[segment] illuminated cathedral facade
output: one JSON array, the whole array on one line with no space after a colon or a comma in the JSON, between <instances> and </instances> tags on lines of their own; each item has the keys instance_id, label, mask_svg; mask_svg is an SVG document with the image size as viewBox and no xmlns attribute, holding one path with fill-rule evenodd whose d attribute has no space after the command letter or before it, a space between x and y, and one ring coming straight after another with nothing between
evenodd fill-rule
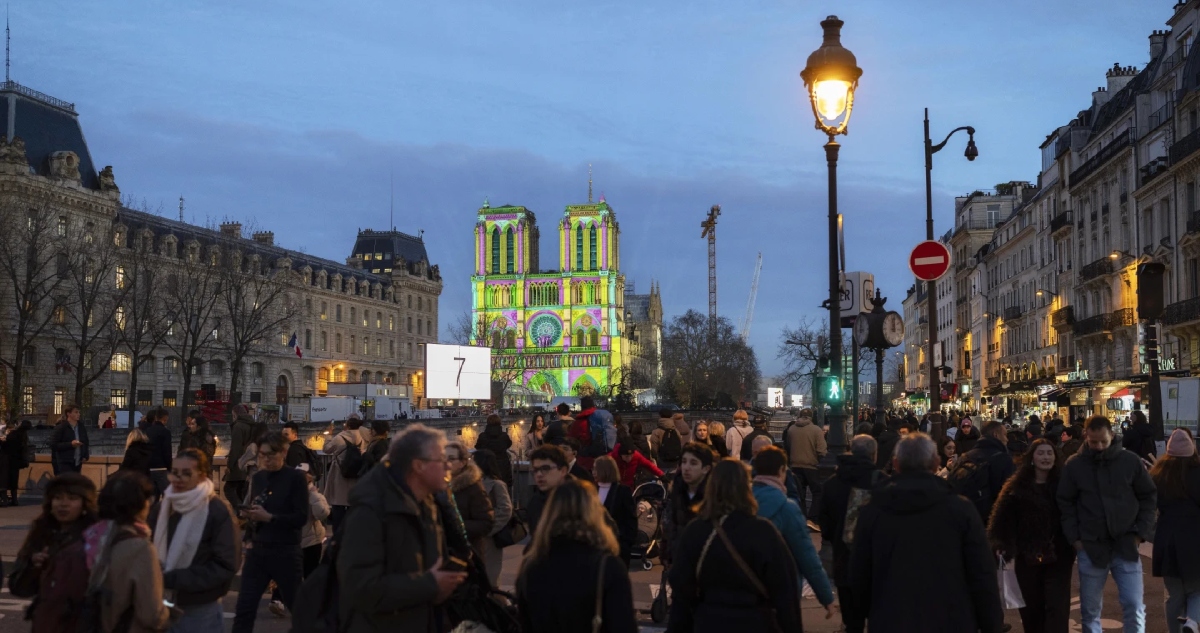
<instances>
[{"instance_id":1,"label":"illuminated cathedral facade","mask_svg":"<svg viewBox=\"0 0 1200 633\"><path fill-rule=\"evenodd\" d=\"M620 272L620 229L614 213L602 196L598 202L567 206L558 224L559 269L542 271L539 254L539 230L534 212L521 206L480 207L475 230L476 265L472 281L473 343L490 345L493 349L493 380L506 385L506 402L532 402L559 396L610 395L624 385L629 352L624 338L626 314L624 308L625 279ZM511 398L522 393L535 398Z\"/></svg>"}]
</instances>

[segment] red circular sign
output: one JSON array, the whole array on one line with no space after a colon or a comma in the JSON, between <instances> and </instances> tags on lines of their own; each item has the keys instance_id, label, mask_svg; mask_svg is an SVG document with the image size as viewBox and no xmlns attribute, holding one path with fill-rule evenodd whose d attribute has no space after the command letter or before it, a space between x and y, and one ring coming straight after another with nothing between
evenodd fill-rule
<instances>
[{"instance_id":1,"label":"red circular sign","mask_svg":"<svg viewBox=\"0 0 1200 633\"><path fill-rule=\"evenodd\" d=\"M917 278L923 281L934 281L941 277L949 270L951 257L950 253L946 246L936 241L925 241L918 244L913 250L910 256L909 263L911 270Z\"/></svg>"}]
</instances>

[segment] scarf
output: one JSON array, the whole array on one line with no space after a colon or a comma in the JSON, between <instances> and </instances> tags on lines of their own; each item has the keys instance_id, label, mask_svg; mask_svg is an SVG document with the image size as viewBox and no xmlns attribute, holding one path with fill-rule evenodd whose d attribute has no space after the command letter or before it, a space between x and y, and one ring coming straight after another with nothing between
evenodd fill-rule
<instances>
[{"instance_id":1,"label":"scarf","mask_svg":"<svg viewBox=\"0 0 1200 633\"><path fill-rule=\"evenodd\" d=\"M211 480L206 479L194 489L184 492L176 492L169 486L164 493L154 532L154 545L165 572L190 566L200 543L209 512L209 500L213 496L214 486ZM173 538L168 539L169 525L169 516L173 512L181 515Z\"/></svg>"},{"instance_id":2,"label":"scarf","mask_svg":"<svg viewBox=\"0 0 1200 633\"><path fill-rule=\"evenodd\" d=\"M787 494L786 487L780 481L778 477L760 476L754 476L752 484L770 485L786 495Z\"/></svg>"}]
</instances>

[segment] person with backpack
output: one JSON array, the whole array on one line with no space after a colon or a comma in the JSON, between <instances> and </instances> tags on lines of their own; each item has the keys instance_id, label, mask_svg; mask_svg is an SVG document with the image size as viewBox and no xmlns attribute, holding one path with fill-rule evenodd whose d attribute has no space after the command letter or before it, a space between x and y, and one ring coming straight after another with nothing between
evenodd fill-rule
<instances>
[{"instance_id":1,"label":"person with backpack","mask_svg":"<svg viewBox=\"0 0 1200 633\"><path fill-rule=\"evenodd\" d=\"M656 477L665 477L664 471L658 468L655 463L636 450L631 441L627 441L619 444L609 455L616 463L619 473L618 482L625 486L634 487L637 477L638 471L643 468L650 472Z\"/></svg>"},{"instance_id":2,"label":"person with backpack","mask_svg":"<svg viewBox=\"0 0 1200 633\"><path fill-rule=\"evenodd\" d=\"M158 495L157 487L141 473L130 471L111 476L100 492L98 505L101 520L85 532L89 560L92 561L84 612L85 619L89 613L99 615L94 623L84 623L82 630L102 631L106 633L153 633L165 630L173 618L180 616L164 603L163 570L154 544L149 540L150 530L146 523L153 502Z\"/></svg>"},{"instance_id":3,"label":"person with backpack","mask_svg":"<svg viewBox=\"0 0 1200 633\"><path fill-rule=\"evenodd\" d=\"M738 456L744 463L749 464L752 460L755 453L755 441L759 438L765 438L771 446L774 444L774 439L768 431L768 422L766 418L760 417L756 417L753 423L752 431L743 438L739 451Z\"/></svg>"},{"instance_id":4,"label":"person with backpack","mask_svg":"<svg viewBox=\"0 0 1200 633\"><path fill-rule=\"evenodd\" d=\"M752 492L758 505L757 516L768 519L781 533L801 575L812 589L819 602L826 610L826 619L832 619L834 612L834 596L829 579L823 568L809 533L805 516L796 501L787 497L784 484L785 477L789 472L787 454L777 447L769 446L760 451L752 460L754 476L752 486Z\"/></svg>"},{"instance_id":5,"label":"person with backpack","mask_svg":"<svg viewBox=\"0 0 1200 633\"><path fill-rule=\"evenodd\" d=\"M222 629L224 625L224 611L220 602L229 590L240 565L241 552L238 529L230 505L218 495L209 474L211 470L206 454L195 448L186 448L173 461L169 476L171 484L165 492L160 503L151 509L149 519L154 547L163 566L163 586L170 598L184 613L171 629L171 633L200 633Z\"/></svg>"},{"instance_id":6,"label":"person with backpack","mask_svg":"<svg viewBox=\"0 0 1200 633\"><path fill-rule=\"evenodd\" d=\"M371 469L351 493L351 506L333 546L334 567L323 576L327 585L338 591L334 626L304 630L338 630L347 633L380 633L398 631L435 632L439 623L449 629L444 603L468 577L463 566L469 554L456 529L446 529L454 509L439 502L437 497L447 489L448 458L445 434L418 423L408 426L391 441L386 467ZM321 579L321 571L313 576L314 584Z\"/></svg>"},{"instance_id":7,"label":"person with backpack","mask_svg":"<svg viewBox=\"0 0 1200 633\"><path fill-rule=\"evenodd\" d=\"M823 543L830 542L832 550L832 580L836 588L845 633L864 633L869 605L856 599L850 580L849 568L855 530L860 510L870 499L871 489L884 478L883 472L876 467L877 445L875 438L868 434L858 434L850 440L848 453L837 456L837 465L834 475L824 485L822 502L817 517Z\"/></svg>"},{"instance_id":8,"label":"person with backpack","mask_svg":"<svg viewBox=\"0 0 1200 633\"><path fill-rule=\"evenodd\" d=\"M949 474L948 480L955 492L969 499L976 508L982 521L986 522L991 515L993 505L1005 483L1016 472L1015 464L1007 446L1007 433L1004 424L1000 422L991 422L984 426L983 436L972 450L963 454Z\"/></svg>"},{"instance_id":9,"label":"person with backpack","mask_svg":"<svg viewBox=\"0 0 1200 633\"><path fill-rule=\"evenodd\" d=\"M568 437L574 437L580 444L578 459L581 466L590 474L595 458L608 454L617 444L617 432L614 419L611 413L597 407L592 396L583 396L580 401L581 410L567 431Z\"/></svg>"},{"instance_id":10,"label":"person with backpack","mask_svg":"<svg viewBox=\"0 0 1200 633\"><path fill-rule=\"evenodd\" d=\"M651 434L649 440L651 448L651 456L656 462L661 470L671 472L677 469L682 455L683 442L682 436L675 427L671 411L664 408L659 413L658 426Z\"/></svg>"},{"instance_id":11,"label":"person with backpack","mask_svg":"<svg viewBox=\"0 0 1200 633\"><path fill-rule=\"evenodd\" d=\"M504 430L501 417L494 413L487 417L485 427L477 439L475 445L475 450L488 450L496 456L501 480L510 488L513 484L512 465L508 450L513 446L512 440Z\"/></svg>"},{"instance_id":12,"label":"person with backpack","mask_svg":"<svg viewBox=\"0 0 1200 633\"><path fill-rule=\"evenodd\" d=\"M18 506L18 495L20 487L20 472L31 465L35 457L33 447L28 438L28 431L33 427L28 420L22 420L17 426L9 428L2 443L2 449L7 458L7 493L11 498L7 505Z\"/></svg>"},{"instance_id":13,"label":"person with backpack","mask_svg":"<svg viewBox=\"0 0 1200 633\"><path fill-rule=\"evenodd\" d=\"M555 409L556 419L551 421L547 426L543 438L543 444L559 445L567 435L567 431L573 423L574 419L571 415L571 409L569 405L564 402L557 405Z\"/></svg>"},{"instance_id":14,"label":"person with backpack","mask_svg":"<svg viewBox=\"0 0 1200 633\"><path fill-rule=\"evenodd\" d=\"M361 475L364 465L363 452L367 445L360 431L362 420L351 418L345 422L342 431L326 439L323 448L324 453L333 457L329 471L326 475L323 493L331 507L330 523L336 533L350 505L350 491Z\"/></svg>"},{"instance_id":15,"label":"person with backpack","mask_svg":"<svg viewBox=\"0 0 1200 633\"><path fill-rule=\"evenodd\" d=\"M735 411L732 417L732 425L728 428L725 436L728 455L736 459L740 459L742 445L746 437L751 434L753 430L749 423L749 417L746 411L740 409Z\"/></svg>"},{"instance_id":16,"label":"person with backpack","mask_svg":"<svg viewBox=\"0 0 1200 633\"><path fill-rule=\"evenodd\" d=\"M44 492L41 512L34 520L18 553L8 581L9 592L15 598L33 598L25 613L25 618L31 621L31 633L47 633L72 632L76 630L82 602L87 588L87 565L83 539L84 531L98 519L97 490L93 481L77 473L63 473L50 480Z\"/></svg>"}]
</instances>

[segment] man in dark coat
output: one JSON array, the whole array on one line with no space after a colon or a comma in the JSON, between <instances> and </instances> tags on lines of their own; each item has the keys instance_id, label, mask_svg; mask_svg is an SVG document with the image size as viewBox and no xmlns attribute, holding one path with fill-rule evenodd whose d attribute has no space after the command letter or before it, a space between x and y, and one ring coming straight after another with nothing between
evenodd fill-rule
<instances>
[{"instance_id":1,"label":"man in dark coat","mask_svg":"<svg viewBox=\"0 0 1200 633\"><path fill-rule=\"evenodd\" d=\"M1112 443L1113 434L1109 420L1102 416L1094 416L1086 423L1086 444L1064 466L1057 493L1058 504L1062 513L1063 531L1078 553L1081 623L1086 631L1099 628L1104 586L1110 572L1116 584L1121 604L1125 630L1145 630L1145 608L1143 600L1143 571L1138 545L1153 538L1156 508L1156 487L1138 455Z\"/></svg>"},{"instance_id":2,"label":"man in dark coat","mask_svg":"<svg viewBox=\"0 0 1200 633\"><path fill-rule=\"evenodd\" d=\"M983 427L983 438L979 440L974 448L961 456L950 476L950 480L956 480L956 475L965 476L966 469L973 468L987 469L987 484L980 490L959 490L959 494L967 494L969 499L976 507L982 520L986 522L997 497L1004 484L1015 471L1015 466L1008 449L1006 428L1002 422L991 422Z\"/></svg>"},{"instance_id":3,"label":"man in dark coat","mask_svg":"<svg viewBox=\"0 0 1200 633\"><path fill-rule=\"evenodd\" d=\"M490 414L486 420L485 427L477 439L474 450L489 450L496 458L500 478L510 490L513 485L513 479L511 459L508 450L512 445L512 440L503 428L502 419L498 414Z\"/></svg>"},{"instance_id":4,"label":"man in dark coat","mask_svg":"<svg viewBox=\"0 0 1200 633\"><path fill-rule=\"evenodd\" d=\"M226 499L233 505L241 504L247 492L248 484L246 474L238 465L238 459L243 455L253 436L254 428L254 421L250 415L248 410L244 404L238 404L233 407L234 419L230 426L230 448L226 460L227 473L225 477L224 492Z\"/></svg>"},{"instance_id":5,"label":"man in dark coat","mask_svg":"<svg viewBox=\"0 0 1200 633\"><path fill-rule=\"evenodd\" d=\"M165 408L156 408L147 415L148 422L143 429L149 441L151 448L149 464L151 478L160 494L165 490L168 484L167 472L170 468L173 457L172 444L172 435L166 425L169 415Z\"/></svg>"},{"instance_id":6,"label":"man in dark coat","mask_svg":"<svg viewBox=\"0 0 1200 633\"><path fill-rule=\"evenodd\" d=\"M52 449L52 467L56 475L67 472L81 472L82 466L90 457L88 435L85 427L79 423L80 411L78 406L71 404L64 408L63 418L54 428L51 434L49 442Z\"/></svg>"},{"instance_id":7,"label":"man in dark coat","mask_svg":"<svg viewBox=\"0 0 1200 633\"><path fill-rule=\"evenodd\" d=\"M1130 415L1131 425L1122 438L1122 447L1137 454L1141 458L1153 461L1156 455L1155 433L1142 410L1135 410Z\"/></svg>"},{"instance_id":8,"label":"man in dark coat","mask_svg":"<svg viewBox=\"0 0 1200 633\"><path fill-rule=\"evenodd\" d=\"M869 605L857 600L850 581L850 570L851 546L844 541L847 513L853 492L861 500L883 477L883 473L876 467L877 441L868 434L860 434L852 438L849 447L850 453L837 456L837 467L833 477L825 483L823 503L818 518L823 542L831 543L833 556L833 572L832 579L837 589L839 604L846 633L863 633Z\"/></svg>"},{"instance_id":9,"label":"man in dark coat","mask_svg":"<svg viewBox=\"0 0 1200 633\"><path fill-rule=\"evenodd\" d=\"M1004 625L994 559L979 515L968 501L955 494L948 484L934 474L940 465L935 443L927 436L916 432L898 441L892 465L898 474L873 489L870 500L860 511L851 555L850 576L855 601L870 605L868 619L871 633L935 633L978 631L985 633L1000 633Z\"/></svg>"},{"instance_id":10,"label":"man in dark coat","mask_svg":"<svg viewBox=\"0 0 1200 633\"><path fill-rule=\"evenodd\" d=\"M766 419L760 416L756 416L752 423L753 431L744 437L741 444L739 458L744 462L750 462L754 456L753 446L754 440L758 437L766 437L774 442L767 429L768 423Z\"/></svg>"},{"instance_id":11,"label":"man in dark coat","mask_svg":"<svg viewBox=\"0 0 1200 633\"><path fill-rule=\"evenodd\" d=\"M891 460L895 447L900 438L900 430L902 422L899 418L890 418L887 422L885 429L876 437L878 444L878 450L876 460L876 467L886 471L890 469Z\"/></svg>"},{"instance_id":12,"label":"man in dark coat","mask_svg":"<svg viewBox=\"0 0 1200 633\"><path fill-rule=\"evenodd\" d=\"M366 633L392 631L433 631L445 617L440 606L466 578L465 572L445 570L451 556L465 559L466 545L459 530L445 525L453 516L453 508L445 504L446 470L445 436L441 432L415 423L400 433L391 443L387 468L375 468L359 479L350 494L351 507L343 523L342 545L336 561L337 575L341 585L340 616L346 633Z\"/></svg>"},{"instance_id":13,"label":"man in dark coat","mask_svg":"<svg viewBox=\"0 0 1200 633\"><path fill-rule=\"evenodd\" d=\"M565 403L560 403L556 408L557 419L548 423L544 436L543 443L556 445L561 443L567 434L567 430L574 421L573 417L570 415L571 409L569 405Z\"/></svg>"}]
</instances>

